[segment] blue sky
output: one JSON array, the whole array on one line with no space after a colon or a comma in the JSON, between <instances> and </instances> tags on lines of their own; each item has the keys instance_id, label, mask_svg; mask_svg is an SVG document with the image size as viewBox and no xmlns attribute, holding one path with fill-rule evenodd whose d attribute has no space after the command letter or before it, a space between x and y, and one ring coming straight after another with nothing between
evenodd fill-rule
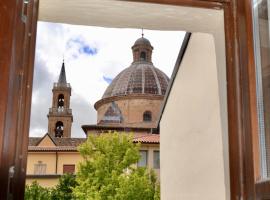
<instances>
[{"instance_id":1,"label":"blue sky","mask_svg":"<svg viewBox=\"0 0 270 200\"><path fill-rule=\"evenodd\" d=\"M30 136L43 136L47 131L48 122L47 117L49 107L51 107L53 82L57 82L63 59L63 57L65 61L67 81L71 84L72 89L71 104L74 119L72 127L72 137L85 137L80 125L96 123L96 112L93 106L102 96L104 91L116 75L131 64L132 60L132 54L131 47L137 38L141 37L141 30L137 29L120 29L60 24L43 22L39 22L38 26L36 47L35 66L33 91L30 130ZM151 43L154 48L153 53L153 61L154 65L163 71L170 77L184 36L184 32L172 32L144 30L144 35Z\"/></svg>"}]
</instances>

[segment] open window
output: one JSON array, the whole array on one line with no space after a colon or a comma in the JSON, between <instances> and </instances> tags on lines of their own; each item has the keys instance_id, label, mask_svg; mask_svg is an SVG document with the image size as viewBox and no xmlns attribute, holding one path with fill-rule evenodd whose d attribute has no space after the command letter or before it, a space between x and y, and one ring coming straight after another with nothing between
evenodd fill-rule
<instances>
[{"instance_id":1,"label":"open window","mask_svg":"<svg viewBox=\"0 0 270 200\"><path fill-rule=\"evenodd\" d=\"M142 61L146 61L146 52L142 51L140 54L140 60Z\"/></svg>"},{"instance_id":2,"label":"open window","mask_svg":"<svg viewBox=\"0 0 270 200\"><path fill-rule=\"evenodd\" d=\"M55 125L55 137L61 137L59 138L63 137L64 129L64 125L62 121L58 121Z\"/></svg>"},{"instance_id":3,"label":"open window","mask_svg":"<svg viewBox=\"0 0 270 200\"><path fill-rule=\"evenodd\" d=\"M65 100L64 99L64 95L63 94L59 94L58 97L58 110L63 110L64 108Z\"/></svg>"},{"instance_id":4,"label":"open window","mask_svg":"<svg viewBox=\"0 0 270 200\"><path fill-rule=\"evenodd\" d=\"M123 27L123 20L129 26L136 27L144 25L158 29L169 29L173 24L175 29L180 26L186 30L207 32L219 29L217 24L211 23L217 19L215 13L222 12L222 19L221 26L225 28L226 34L226 40L221 36L224 36L224 31L217 36L222 40L222 46L226 45L227 64L228 88L228 101L229 108L228 112L229 122L230 148L230 161L231 167L230 172L231 185L231 197L244 199L249 192L246 190L247 178L252 177L253 173L248 174L243 171L243 165L250 158L244 150L250 149L243 140L243 132L249 136L249 130L242 130L243 127L247 127L243 121L244 116L250 117L250 112L245 110L243 104L248 104L249 100L248 95L244 96L249 84L248 75L243 73L246 69L247 63L252 63L252 57L249 53L253 50L250 47L252 35L250 35L251 17L249 12L250 6L250 1L238 0L240 1L218 1L214 0L204 1L197 0L187 1L162 1L163 4L173 4L179 6L170 6L170 9L159 9L164 5L156 4L152 5L144 2L150 2L161 3L161 1L156 0L152 1L143 1L142 9L133 2L129 5L136 5L134 10L142 19L143 24L138 23L138 18L135 18L133 12L129 14L128 10L120 12L122 8L127 10L128 6L117 6L116 12L112 14L108 12L109 16L113 16L112 20L102 20L103 11L97 19L87 17L86 21L90 21L93 25L112 26L111 22L115 20L114 26ZM0 55L4 56L3 62L0 63L2 71L1 88L4 94L1 100L1 109L0 124L2 128L0 133L1 149L3 153L1 159L1 171L3 175L3 186L1 190L1 196L4 200L9 195L9 191L16 197L23 196L24 185L23 184L25 169L15 173L14 178L10 180L10 173L16 164L16 169L24 169L26 160L20 158L26 158L27 146L27 137L29 130L29 122L34 51L35 41L35 28L37 20L37 1L19 1L12 0L1 2L0 10L1 16L0 21L6 28L0 30L0 38L6 38L5 43L0 50ZM70 9L76 10L76 5L73 1L56 3L48 6L44 5L47 1L41 1L44 8L49 10L43 10L39 14L45 13L46 17L51 16L52 12L61 13L59 12ZM146 13L147 9L152 10L154 6L158 11L153 16L152 12ZM101 2L106 6L112 6L113 2ZM126 13L127 18L121 17L117 12ZM154 24L153 20L159 18L161 21ZM72 18L75 23L80 18ZM60 12L65 13L73 14L76 12ZM98 0L95 4L90 4L94 6L98 5ZM127 2L124 1L118 1L119 4ZM102 10L97 7L93 11ZM180 9L174 13L172 9ZM202 23L201 18L208 23ZM198 22L192 27L194 21ZM209 26L216 25L213 29ZM203 16L197 16L198 12ZM9 183L14 187L9 187ZM220 45L215 47L219 49Z\"/></svg>"}]
</instances>

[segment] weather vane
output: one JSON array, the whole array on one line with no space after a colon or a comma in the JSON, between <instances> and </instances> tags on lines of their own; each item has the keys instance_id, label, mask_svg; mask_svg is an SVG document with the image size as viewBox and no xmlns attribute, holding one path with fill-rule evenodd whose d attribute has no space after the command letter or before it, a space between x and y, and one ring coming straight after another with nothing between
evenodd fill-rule
<instances>
[{"instance_id":1,"label":"weather vane","mask_svg":"<svg viewBox=\"0 0 270 200\"><path fill-rule=\"evenodd\" d=\"M144 31L143 33L144 29L142 27L142 37L144 37Z\"/></svg>"}]
</instances>

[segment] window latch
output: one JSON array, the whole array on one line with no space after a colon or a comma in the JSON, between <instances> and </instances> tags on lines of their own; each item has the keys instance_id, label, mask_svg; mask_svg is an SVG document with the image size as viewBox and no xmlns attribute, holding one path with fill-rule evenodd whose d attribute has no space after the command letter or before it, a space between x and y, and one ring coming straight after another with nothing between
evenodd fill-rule
<instances>
[{"instance_id":1,"label":"window latch","mask_svg":"<svg viewBox=\"0 0 270 200\"><path fill-rule=\"evenodd\" d=\"M7 187L8 200L12 200L13 198L12 192L11 189L11 185L12 181L11 180L13 179L15 172L15 167L14 165L9 168L9 171L8 174L9 172L8 177L8 189Z\"/></svg>"},{"instance_id":2,"label":"window latch","mask_svg":"<svg viewBox=\"0 0 270 200\"><path fill-rule=\"evenodd\" d=\"M30 0L23 0L22 10L22 14L21 18L24 24L25 23L27 22L27 7L29 3Z\"/></svg>"}]
</instances>

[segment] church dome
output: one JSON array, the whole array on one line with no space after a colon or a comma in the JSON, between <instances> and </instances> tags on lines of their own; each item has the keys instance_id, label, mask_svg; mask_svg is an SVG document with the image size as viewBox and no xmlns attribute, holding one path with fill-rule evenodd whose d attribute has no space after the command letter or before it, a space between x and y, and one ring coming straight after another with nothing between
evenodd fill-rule
<instances>
[{"instance_id":1,"label":"church dome","mask_svg":"<svg viewBox=\"0 0 270 200\"><path fill-rule=\"evenodd\" d=\"M103 99L108 97L119 96L126 96L132 94L149 95L165 95L166 90L169 82L167 75L153 65L152 60L152 54L153 48L149 40L145 38L142 33L142 38L137 39L132 47L133 56L133 60L132 64L117 75L113 80L106 90L102 98Z\"/></svg>"},{"instance_id":2,"label":"church dome","mask_svg":"<svg viewBox=\"0 0 270 200\"><path fill-rule=\"evenodd\" d=\"M125 69L116 76L106 90L102 98L105 98L115 96L120 96L132 94L142 94L161 95L165 95L166 90L169 82L167 75L160 70L158 68L154 67L152 63L141 61L143 62L133 62L130 67Z\"/></svg>"}]
</instances>

